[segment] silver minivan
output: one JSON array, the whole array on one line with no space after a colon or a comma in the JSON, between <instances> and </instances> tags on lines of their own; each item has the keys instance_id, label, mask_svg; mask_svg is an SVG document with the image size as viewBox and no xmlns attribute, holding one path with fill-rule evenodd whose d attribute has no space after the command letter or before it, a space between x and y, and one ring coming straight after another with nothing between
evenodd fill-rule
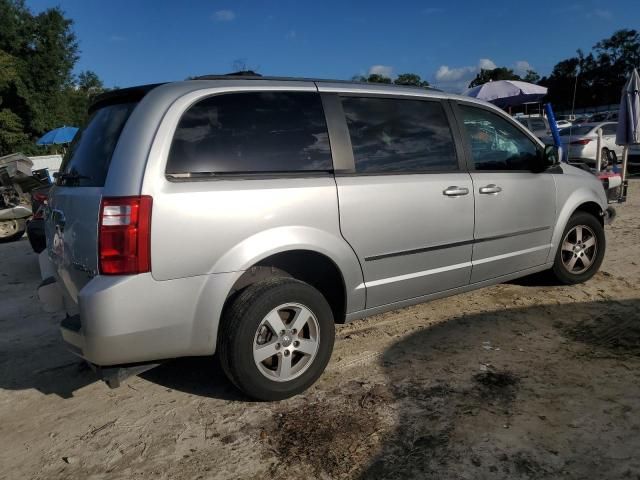
<instances>
[{"instance_id":1,"label":"silver minivan","mask_svg":"<svg viewBox=\"0 0 640 480\"><path fill-rule=\"evenodd\" d=\"M102 95L90 107L90 119L73 142L50 194L46 216L47 250L39 257L44 278L38 294L49 307L67 311L60 330L69 348L98 369L113 387L127 373L137 373L168 358L217 355L230 380L253 399L272 400L293 396L313 384L325 369L333 348L335 324L482 287L549 269L565 285L586 281L598 270L604 256L607 203L603 187L592 174L557 161L557 154L501 110L482 101L427 89L345 82L257 77L211 76L181 82L122 89Z\"/></svg>"}]
</instances>

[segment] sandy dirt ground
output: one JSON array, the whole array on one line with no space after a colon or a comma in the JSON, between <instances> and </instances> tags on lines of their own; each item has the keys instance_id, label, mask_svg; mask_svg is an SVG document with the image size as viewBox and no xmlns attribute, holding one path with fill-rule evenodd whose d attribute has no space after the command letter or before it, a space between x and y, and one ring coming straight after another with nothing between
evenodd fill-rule
<instances>
[{"instance_id":1,"label":"sandy dirt ground","mask_svg":"<svg viewBox=\"0 0 640 480\"><path fill-rule=\"evenodd\" d=\"M220 372L215 358L178 359L126 382L120 389L110 390L64 348L57 329L61 316L42 313L34 296L39 277L36 257L25 240L0 247L0 479L112 479L333 478L536 479L541 478L610 479L640 479L640 182L633 181L631 201L621 207L615 223L607 228L608 250L601 271L587 285L557 287L539 276L377 316L340 327L331 365L317 384L301 396L278 403L254 403L239 395Z\"/></svg>"}]
</instances>

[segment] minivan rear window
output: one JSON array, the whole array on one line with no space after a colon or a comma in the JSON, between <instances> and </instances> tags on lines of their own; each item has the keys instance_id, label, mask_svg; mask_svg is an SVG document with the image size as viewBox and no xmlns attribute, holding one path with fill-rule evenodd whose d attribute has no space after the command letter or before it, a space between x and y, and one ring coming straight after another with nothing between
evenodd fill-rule
<instances>
[{"instance_id":1,"label":"minivan rear window","mask_svg":"<svg viewBox=\"0 0 640 480\"><path fill-rule=\"evenodd\" d=\"M69 186L99 187L104 186L111 159L121 133L128 118L138 102L131 102L108 105L98 109L90 117L85 127L77 133L62 163L57 183L60 185Z\"/></svg>"},{"instance_id":2,"label":"minivan rear window","mask_svg":"<svg viewBox=\"0 0 640 480\"><path fill-rule=\"evenodd\" d=\"M225 94L209 97L191 106L179 121L170 150L166 171L167 175L190 174L208 174L265 173L331 171L333 167L327 128L320 97L318 93L265 91Z\"/></svg>"}]
</instances>

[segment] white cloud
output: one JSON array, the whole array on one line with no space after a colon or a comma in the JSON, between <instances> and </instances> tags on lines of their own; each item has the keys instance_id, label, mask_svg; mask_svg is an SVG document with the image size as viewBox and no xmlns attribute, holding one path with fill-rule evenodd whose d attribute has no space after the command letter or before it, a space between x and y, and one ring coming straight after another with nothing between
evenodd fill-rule
<instances>
[{"instance_id":1,"label":"white cloud","mask_svg":"<svg viewBox=\"0 0 640 480\"><path fill-rule=\"evenodd\" d=\"M236 18L236 14L231 10L230 10L224 9L226 10L220 10L216 11L213 15L213 19L220 22L227 22L232 21Z\"/></svg>"},{"instance_id":2,"label":"white cloud","mask_svg":"<svg viewBox=\"0 0 640 480\"><path fill-rule=\"evenodd\" d=\"M496 65L493 61L489 59L484 58L479 60L478 67L479 69L492 70L498 67Z\"/></svg>"},{"instance_id":3,"label":"white cloud","mask_svg":"<svg viewBox=\"0 0 640 480\"><path fill-rule=\"evenodd\" d=\"M520 76L525 76L528 70L534 70L530 63L526 61L522 60L518 61L516 61L513 69L516 74Z\"/></svg>"},{"instance_id":4,"label":"white cloud","mask_svg":"<svg viewBox=\"0 0 640 480\"><path fill-rule=\"evenodd\" d=\"M295 30L291 30L286 34L285 38L291 40L295 39L297 37L297 33Z\"/></svg>"},{"instance_id":5,"label":"white cloud","mask_svg":"<svg viewBox=\"0 0 640 480\"><path fill-rule=\"evenodd\" d=\"M465 66L452 68L446 65L440 66L435 74L435 86L444 90L454 92L463 92L467 89L470 82L474 79L481 69L490 70L497 68L497 65L491 59L485 58L481 58L476 66ZM522 76L526 75L527 70L534 70L530 63L524 60L518 60L510 68L518 75Z\"/></svg>"},{"instance_id":6,"label":"white cloud","mask_svg":"<svg viewBox=\"0 0 640 480\"><path fill-rule=\"evenodd\" d=\"M370 67L369 71L369 75L374 74L376 74L391 78L393 74L393 67L389 66L381 65L374 65Z\"/></svg>"},{"instance_id":7,"label":"white cloud","mask_svg":"<svg viewBox=\"0 0 640 480\"><path fill-rule=\"evenodd\" d=\"M456 68L451 68L446 65L441 65L438 69L435 75L436 81L441 83L452 82L456 82L466 78L473 78L478 71L478 67L472 66L468 66Z\"/></svg>"}]
</instances>

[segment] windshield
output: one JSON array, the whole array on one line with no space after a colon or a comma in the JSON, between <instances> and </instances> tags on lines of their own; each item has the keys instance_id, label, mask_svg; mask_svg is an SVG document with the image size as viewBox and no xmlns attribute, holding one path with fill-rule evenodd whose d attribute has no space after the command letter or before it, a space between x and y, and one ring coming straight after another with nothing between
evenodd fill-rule
<instances>
[{"instance_id":1,"label":"windshield","mask_svg":"<svg viewBox=\"0 0 640 480\"><path fill-rule=\"evenodd\" d=\"M85 127L77 133L62 163L58 180L58 185L71 186L104 186L105 181L111 159L121 132L129 116L137 104L137 102L108 105L99 109L92 114Z\"/></svg>"},{"instance_id":2,"label":"windshield","mask_svg":"<svg viewBox=\"0 0 640 480\"><path fill-rule=\"evenodd\" d=\"M568 135L575 136L586 135L594 128L591 126L575 126L573 127L568 127L561 130L560 133L561 136L570 136Z\"/></svg>"}]
</instances>

